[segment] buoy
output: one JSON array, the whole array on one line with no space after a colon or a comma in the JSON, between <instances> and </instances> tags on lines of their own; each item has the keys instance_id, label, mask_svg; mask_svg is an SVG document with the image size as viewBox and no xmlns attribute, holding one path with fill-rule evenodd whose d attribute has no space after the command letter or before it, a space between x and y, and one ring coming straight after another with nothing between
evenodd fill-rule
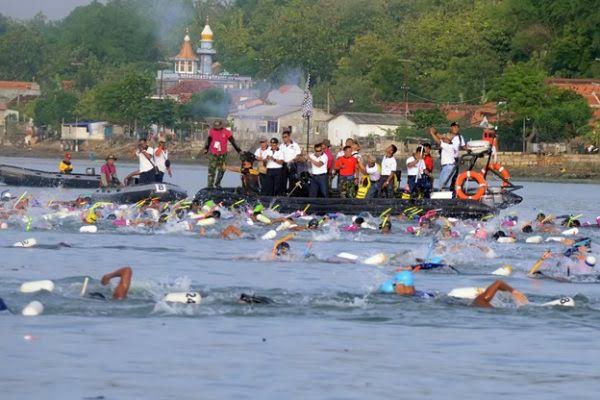
<instances>
[{"instance_id":1,"label":"buoy","mask_svg":"<svg viewBox=\"0 0 600 400\"><path fill-rule=\"evenodd\" d=\"M169 293L163 297L163 301L173 303L196 304L200 304L202 298L199 292L175 292L173 293Z\"/></svg>"},{"instance_id":2,"label":"buoy","mask_svg":"<svg viewBox=\"0 0 600 400\"><path fill-rule=\"evenodd\" d=\"M492 272L493 275L502 276L510 276L512 272L512 267L509 265L505 265L501 267Z\"/></svg>"},{"instance_id":3,"label":"buoy","mask_svg":"<svg viewBox=\"0 0 600 400\"><path fill-rule=\"evenodd\" d=\"M23 308L22 313L23 316L37 316L43 313L44 309L44 307L42 303L38 301L32 301Z\"/></svg>"},{"instance_id":4,"label":"buoy","mask_svg":"<svg viewBox=\"0 0 600 400\"><path fill-rule=\"evenodd\" d=\"M575 300L570 297L565 297L555 300L542 304L544 306L555 306L570 307L574 307L575 305Z\"/></svg>"},{"instance_id":5,"label":"buoy","mask_svg":"<svg viewBox=\"0 0 600 400\"><path fill-rule=\"evenodd\" d=\"M269 240L274 239L277 235L277 234L276 230L270 230L264 234L261 238L264 240Z\"/></svg>"},{"instance_id":6,"label":"buoy","mask_svg":"<svg viewBox=\"0 0 600 400\"><path fill-rule=\"evenodd\" d=\"M385 254L383 253L379 253L370 257L369 257L363 261L364 264L371 265L380 265L386 262L387 258Z\"/></svg>"},{"instance_id":7,"label":"buoy","mask_svg":"<svg viewBox=\"0 0 600 400\"><path fill-rule=\"evenodd\" d=\"M354 261L358 259L358 256L350 253L344 252L342 252L337 254L337 257L346 259Z\"/></svg>"},{"instance_id":8,"label":"buoy","mask_svg":"<svg viewBox=\"0 0 600 400\"><path fill-rule=\"evenodd\" d=\"M30 248L35 246L36 244L37 246L37 240L34 238L30 238L13 244L13 247Z\"/></svg>"},{"instance_id":9,"label":"buoy","mask_svg":"<svg viewBox=\"0 0 600 400\"><path fill-rule=\"evenodd\" d=\"M0 229L2 229L3 230L8 228L8 224L6 222L2 222L1 224L0 222Z\"/></svg>"},{"instance_id":10,"label":"buoy","mask_svg":"<svg viewBox=\"0 0 600 400\"><path fill-rule=\"evenodd\" d=\"M533 244L537 244L542 243L543 239L541 236L531 236L533 237L529 237L526 239L526 243Z\"/></svg>"},{"instance_id":11,"label":"buoy","mask_svg":"<svg viewBox=\"0 0 600 400\"><path fill-rule=\"evenodd\" d=\"M40 280L36 281L31 281L22 283L20 287L20 293L33 293L44 290L50 292L52 292L54 288L54 283L50 280Z\"/></svg>"},{"instance_id":12,"label":"buoy","mask_svg":"<svg viewBox=\"0 0 600 400\"><path fill-rule=\"evenodd\" d=\"M212 217L208 217L210 218L201 219L197 221L196 225L199 226L211 226L216 224L216 219Z\"/></svg>"},{"instance_id":13,"label":"buoy","mask_svg":"<svg viewBox=\"0 0 600 400\"><path fill-rule=\"evenodd\" d=\"M80 226L79 232L82 233L97 233L98 228L94 225L85 225L81 227Z\"/></svg>"},{"instance_id":14,"label":"buoy","mask_svg":"<svg viewBox=\"0 0 600 400\"><path fill-rule=\"evenodd\" d=\"M565 230L560 234L568 236L576 235L579 233L579 229L575 227L573 228L572 228Z\"/></svg>"},{"instance_id":15,"label":"buoy","mask_svg":"<svg viewBox=\"0 0 600 400\"><path fill-rule=\"evenodd\" d=\"M504 236L506 237L499 237L497 240L498 243L508 244L517 242L516 241L516 238L508 236Z\"/></svg>"},{"instance_id":16,"label":"buoy","mask_svg":"<svg viewBox=\"0 0 600 400\"><path fill-rule=\"evenodd\" d=\"M279 225L276 229L277 232L288 229L292 226L292 223L289 221L287 220L285 221Z\"/></svg>"},{"instance_id":17,"label":"buoy","mask_svg":"<svg viewBox=\"0 0 600 400\"><path fill-rule=\"evenodd\" d=\"M561 242L565 239L562 237L549 237L544 241L549 242Z\"/></svg>"},{"instance_id":18,"label":"buoy","mask_svg":"<svg viewBox=\"0 0 600 400\"><path fill-rule=\"evenodd\" d=\"M474 299L483 292L486 288L468 287L461 288L456 288L449 292L447 296L451 297L463 299Z\"/></svg>"}]
</instances>

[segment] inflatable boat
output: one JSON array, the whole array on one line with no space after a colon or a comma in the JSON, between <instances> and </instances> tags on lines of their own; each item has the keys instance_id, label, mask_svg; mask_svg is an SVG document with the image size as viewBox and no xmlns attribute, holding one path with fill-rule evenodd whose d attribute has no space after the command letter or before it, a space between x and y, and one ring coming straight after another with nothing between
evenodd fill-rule
<instances>
[{"instance_id":1,"label":"inflatable boat","mask_svg":"<svg viewBox=\"0 0 600 400\"><path fill-rule=\"evenodd\" d=\"M327 198L292 197L253 196L242 194L241 189L234 188L214 189L205 188L200 190L195 196L195 200L201 203L211 200L217 203L221 203L225 206L229 206L246 203L250 206L260 203L266 206L276 207L279 212L290 213L304 209L308 214L325 215L335 213L342 213L348 215L356 215L362 212L367 212L373 215L378 215L386 211L390 212L395 215L402 214L422 215L434 209L437 215L463 219L481 219L497 213L500 209L508 206L511 200L516 204L523 199L511 193L514 198L506 198L502 204L487 204L482 201L454 199L420 199L380 198L362 199L331 197Z\"/></svg>"},{"instance_id":2,"label":"inflatable boat","mask_svg":"<svg viewBox=\"0 0 600 400\"><path fill-rule=\"evenodd\" d=\"M68 174L64 174L56 172L50 172L31 169L8 165L0 165L0 178L6 185L19 186L50 187L79 188L98 188L100 185L100 175L90 174L80 174L74 173Z\"/></svg>"},{"instance_id":3,"label":"inflatable boat","mask_svg":"<svg viewBox=\"0 0 600 400\"><path fill-rule=\"evenodd\" d=\"M156 199L160 201L177 201L187 198L187 192L180 187L176 185L168 183L152 183L154 184L133 185L122 187L113 187L97 189L95 192L83 195L83 197L89 197L93 201L100 202L98 201L123 204L132 203L136 203L145 199Z\"/></svg>"}]
</instances>

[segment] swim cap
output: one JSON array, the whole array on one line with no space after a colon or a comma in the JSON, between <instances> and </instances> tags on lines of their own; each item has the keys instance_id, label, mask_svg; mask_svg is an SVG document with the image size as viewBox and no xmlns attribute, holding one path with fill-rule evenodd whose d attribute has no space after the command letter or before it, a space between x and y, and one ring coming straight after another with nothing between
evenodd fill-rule
<instances>
[{"instance_id":1,"label":"swim cap","mask_svg":"<svg viewBox=\"0 0 600 400\"><path fill-rule=\"evenodd\" d=\"M597 261L595 256L591 255L590 255L585 258L585 264L591 267L594 267Z\"/></svg>"},{"instance_id":2,"label":"swim cap","mask_svg":"<svg viewBox=\"0 0 600 400\"><path fill-rule=\"evenodd\" d=\"M260 203L259 203L254 207L253 212L253 214L257 214L262 212L264 210L264 206Z\"/></svg>"},{"instance_id":3,"label":"swim cap","mask_svg":"<svg viewBox=\"0 0 600 400\"><path fill-rule=\"evenodd\" d=\"M356 217L353 221L355 225L358 225L359 226L365 222L364 218L362 217Z\"/></svg>"},{"instance_id":4,"label":"swim cap","mask_svg":"<svg viewBox=\"0 0 600 400\"><path fill-rule=\"evenodd\" d=\"M442 258L438 256L434 256L430 258L429 262L434 264L438 264L442 263Z\"/></svg>"},{"instance_id":5,"label":"swim cap","mask_svg":"<svg viewBox=\"0 0 600 400\"><path fill-rule=\"evenodd\" d=\"M414 286L414 276L412 271L401 271L394 276L394 279L396 283L404 286Z\"/></svg>"},{"instance_id":6,"label":"swim cap","mask_svg":"<svg viewBox=\"0 0 600 400\"><path fill-rule=\"evenodd\" d=\"M290 250L290 246L289 243L285 242L281 242L283 243L279 243L276 248L276 252L277 256L279 256L285 254Z\"/></svg>"},{"instance_id":7,"label":"swim cap","mask_svg":"<svg viewBox=\"0 0 600 400\"><path fill-rule=\"evenodd\" d=\"M317 228L319 225L319 221L315 218L314 218L309 221L308 226L310 228Z\"/></svg>"},{"instance_id":8,"label":"swim cap","mask_svg":"<svg viewBox=\"0 0 600 400\"><path fill-rule=\"evenodd\" d=\"M389 279L382 283L379 288L379 292L386 293L394 293L395 291L394 284L393 280Z\"/></svg>"},{"instance_id":9,"label":"swim cap","mask_svg":"<svg viewBox=\"0 0 600 400\"><path fill-rule=\"evenodd\" d=\"M216 210L212 212L211 216L216 219L218 219L222 216L221 215L220 211Z\"/></svg>"},{"instance_id":10,"label":"swim cap","mask_svg":"<svg viewBox=\"0 0 600 400\"><path fill-rule=\"evenodd\" d=\"M203 207L210 208L214 207L215 206L216 206L215 202L212 200L210 200L205 203L204 203Z\"/></svg>"},{"instance_id":11,"label":"swim cap","mask_svg":"<svg viewBox=\"0 0 600 400\"><path fill-rule=\"evenodd\" d=\"M506 237L506 234L502 231L500 230L498 231L493 234L493 238L496 240L497 240L501 237Z\"/></svg>"},{"instance_id":12,"label":"swim cap","mask_svg":"<svg viewBox=\"0 0 600 400\"><path fill-rule=\"evenodd\" d=\"M485 229L481 228L477 228L475 231L475 237L480 238L478 239L486 240L487 238L487 233Z\"/></svg>"},{"instance_id":13,"label":"swim cap","mask_svg":"<svg viewBox=\"0 0 600 400\"><path fill-rule=\"evenodd\" d=\"M531 225L527 224L522 227L522 232L525 233L532 233L533 231L533 229Z\"/></svg>"},{"instance_id":14,"label":"swim cap","mask_svg":"<svg viewBox=\"0 0 600 400\"><path fill-rule=\"evenodd\" d=\"M391 229L392 225L388 218L386 220L379 224L379 229L382 230L385 228L390 229Z\"/></svg>"}]
</instances>

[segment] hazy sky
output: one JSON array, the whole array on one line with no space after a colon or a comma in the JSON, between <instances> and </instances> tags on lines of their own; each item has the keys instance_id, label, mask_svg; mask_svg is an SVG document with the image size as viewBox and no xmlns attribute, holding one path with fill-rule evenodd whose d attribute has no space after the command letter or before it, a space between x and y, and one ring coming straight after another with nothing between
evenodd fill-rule
<instances>
[{"instance_id":1,"label":"hazy sky","mask_svg":"<svg viewBox=\"0 0 600 400\"><path fill-rule=\"evenodd\" d=\"M0 13L18 19L28 19L34 16L41 11L50 19L61 19L68 15L75 7L88 4L93 0L0 0Z\"/></svg>"}]
</instances>

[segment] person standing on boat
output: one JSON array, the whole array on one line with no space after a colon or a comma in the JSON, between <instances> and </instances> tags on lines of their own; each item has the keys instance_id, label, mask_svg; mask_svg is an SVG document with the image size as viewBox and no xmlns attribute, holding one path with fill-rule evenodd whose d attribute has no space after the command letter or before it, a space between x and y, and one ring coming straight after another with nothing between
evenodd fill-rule
<instances>
[{"instance_id":1,"label":"person standing on boat","mask_svg":"<svg viewBox=\"0 0 600 400\"><path fill-rule=\"evenodd\" d=\"M429 180L429 187L432 188L433 186L433 175L434 161L432 156L431 155L431 149L432 147L430 143L426 142L422 146L424 150L423 161L424 161L427 173L426 174Z\"/></svg>"},{"instance_id":2,"label":"person standing on boat","mask_svg":"<svg viewBox=\"0 0 600 400\"><path fill-rule=\"evenodd\" d=\"M270 149L265 152L265 157L267 170L266 179L266 185L263 189L265 195L270 196L277 196L281 195L283 186L283 171L284 157L283 153L279 147L279 142L277 138L271 138L270 143Z\"/></svg>"},{"instance_id":3,"label":"person standing on boat","mask_svg":"<svg viewBox=\"0 0 600 400\"><path fill-rule=\"evenodd\" d=\"M344 146L344 155L336 160L334 167L335 171L339 174L339 181L338 186L340 190L340 197L345 198L355 198L356 192L356 186L358 183L358 161L352 154L352 146Z\"/></svg>"},{"instance_id":4,"label":"person standing on boat","mask_svg":"<svg viewBox=\"0 0 600 400\"><path fill-rule=\"evenodd\" d=\"M455 165L459 165L460 150L466 149L466 145L465 141L463 137L460 133L460 128L459 123L453 122L450 126L450 131L449 135L451 138L451 143L454 151L454 155ZM451 187L454 188L458 174L458 169L456 169L453 174L452 179Z\"/></svg>"},{"instance_id":5,"label":"person standing on boat","mask_svg":"<svg viewBox=\"0 0 600 400\"><path fill-rule=\"evenodd\" d=\"M327 170L328 158L324 153L322 144L316 144L314 147L314 153L309 154L310 170L310 182L309 197L314 198L320 196L324 198L328 198L328 174Z\"/></svg>"},{"instance_id":6,"label":"person standing on boat","mask_svg":"<svg viewBox=\"0 0 600 400\"><path fill-rule=\"evenodd\" d=\"M101 187L120 186L120 182L117 176L117 169L115 163L117 159L114 155L109 155L106 159L105 163L101 168Z\"/></svg>"},{"instance_id":7,"label":"person standing on boat","mask_svg":"<svg viewBox=\"0 0 600 400\"><path fill-rule=\"evenodd\" d=\"M155 182L155 165L153 161L154 153L154 149L148 146L146 138L143 138L138 140L138 147L136 151L136 156L138 157L139 165L139 171L138 169L139 177L138 184L149 184Z\"/></svg>"},{"instance_id":8,"label":"person standing on boat","mask_svg":"<svg viewBox=\"0 0 600 400\"><path fill-rule=\"evenodd\" d=\"M301 149L299 145L291 139L291 132L289 128L284 128L282 135L282 139L283 143L280 147L284 157L283 182L282 193L292 189L297 181L296 177L297 169L296 163L300 161Z\"/></svg>"},{"instance_id":9,"label":"person standing on boat","mask_svg":"<svg viewBox=\"0 0 600 400\"><path fill-rule=\"evenodd\" d=\"M171 163L168 157L168 152L166 148L166 137L159 137L159 143L157 147L154 152L154 162L158 171L156 173L155 177L155 181L162 184L165 173L168 173L169 177L172 177Z\"/></svg>"},{"instance_id":10,"label":"person standing on boat","mask_svg":"<svg viewBox=\"0 0 600 400\"><path fill-rule=\"evenodd\" d=\"M261 136L260 140L260 147L255 151L254 155L258 163L257 170L259 173L259 179L261 191L261 194L264 194L262 188L266 186L266 180L267 180L266 176L267 172L266 163L265 157L266 157L265 153L269 150L269 146L267 138Z\"/></svg>"},{"instance_id":11,"label":"person standing on boat","mask_svg":"<svg viewBox=\"0 0 600 400\"><path fill-rule=\"evenodd\" d=\"M397 147L392 144L387 148L384 156L381 163L381 184L380 197L394 197L394 189L396 177L397 162L394 156L397 151Z\"/></svg>"},{"instance_id":12,"label":"person standing on boat","mask_svg":"<svg viewBox=\"0 0 600 400\"><path fill-rule=\"evenodd\" d=\"M71 161L71 155L70 153L66 153L62 161L61 161L59 165L59 169L60 173L65 174L71 174L73 170L73 167Z\"/></svg>"},{"instance_id":13,"label":"person standing on boat","mask_svg":"<svg viewBox=\"0 0 600 400\"><path fill-rule=\"evenodd\" d=\"M215 187L220 189L222 180L225 171L224 166L226 161L228 150L228 142L230 142L239 155L241 150L234 139L231 131L223 126L222 120L218 120L213 123L213 128L209 131L207 141L205 147L205 154L208 154L209 161L208 174L208 182L207 187L211 188Z\"/></svg>"},{"instance_id":14,"label":"person standing on boat","mask_svg":"<svg viewBox=\"0 0 600 400\"><path fill-rule=\"evenodd\" d=\"M371 155L364 156L364 162L359 162L360 172L363 174L361 186L364 183L366 178L368 178L369 187L366 194L365 194L364 198L372 198L376 197L379 192L380 188L381 178L381 167L376 161L375 157ZM361 189L359 186L359 193L357 194L357 198L361 198L360 194Z\"/></svg>"},{"instance_id":15,"label":"person standing on boat","mask_svg":"<svg viewBox=\"0 0 600 400\"><path fill-rule=\"evenodd\" d=\"M455 167L455 153L449 137L440 135L434 127L429 127L429 132L434 141L441 147L441 171L439 176L440 186L440 191L448 188L451 182L451 177Z\"/></svg>"},{"instance_id":16,"label":"person standing on boat","mask_svg":"<svg viewBox=\"0 0 600 400\"><path fill-rule=\"evenodd\" d=\"M423 172L425 168L425 164L422 158L423 154L422 155L423 147L418 147L413 154L414 155L410 157L406 160L407 172L407 183L411 194L414 192L416 184L418 178Z\"/></svg>"}]
</instances>

